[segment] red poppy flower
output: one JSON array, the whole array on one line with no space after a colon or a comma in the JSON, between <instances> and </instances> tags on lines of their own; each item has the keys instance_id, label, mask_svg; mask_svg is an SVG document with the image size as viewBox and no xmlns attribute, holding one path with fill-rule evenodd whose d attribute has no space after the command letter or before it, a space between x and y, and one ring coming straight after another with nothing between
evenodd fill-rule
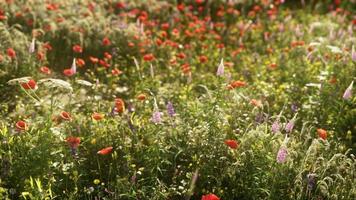
<instances>
[{"instance_id":1,"label":"red poppy flower","mask_svg":"<svg viewBox=\"0 0 356 200\"><path fill-rule=\"evenodd\" d=\"M79 45L74 45L73 47L73 51L77 53L82 53L83 50L81 46Z\"/></svg>"},{"instance_id":2,"label":"red poppy flower","mask_svg":"<svg viewBox=\"0 0 356 200\"><path fill-rule=\"evenodd\" d=\"M138 100L142 101L146 99L146 95L144 94L139 94L137 97Z\"/></svg>"},{"instance_id":3,"label":"red poppy flower","mask_svg":"<svg viewBox=\"0 0 356 200\"><path fill-rule=\"evenodd\" d=\"M115 105L116 111L120 113L124 112L125 108L125 104L123 100L121 98L117 98L116 100L115 98Z\"/></svg>"},{"instance_id":4,"label":"red poppy flower","mask_svg":"<svg viewBox=\"0 0 356 200\"><path fill-rule=\"evenodd\" d=\"M51 71L48 67L44 66L40 68L40 72L44 74L49 75L51 74Z\"/></svg>"},{"instance_id":5,"label":"red poppy flower","mask_svg":"<svg viewBox=\"0 0 356 200\"><path fill-rule=\"evenodd\" d=\"M326 140L327 136L327 131L323 129L319 128L318 130L317 128L317 132L320 138L323 138L321 139Z\"/></svg>"},{"instance_id":6,"label":"red poppy flower","mask_svg":"<svg viewBox=\"0 0 356 200\"><path fill-rule=\"evenodd\" d=\"M176 56L181 59L187 58L186 57L186 55L182 52L176 55Z\"/></svg>"},{"instance_id":7,"label":"red poppy flower","mask_svg":"<svg viewBox=\"0 0 356 200\"><path fill-rule=\"evenodd\" d=\"M181 68L183 73L185 74L189 74L191 72L190 65L187 63L186 63L182 65Z\"/></svg>"},{"instance_id":8,"label":"red poppy flower","mask_svg":"<svg viewBox=\"0 0 356 200\"><path fill-rule=\"evenodd\" d=\"M28 83L23 83L21 84L22 88L27 89L25 90L32 89L36 89L37 88L37 84L36 84L35 80L32 79L27 82Z\"/></svg>"},{"instance_id":9,"label":"red poppy flower","mask_svg":"<svg viewBox=\"0 0 356 200\"><path fill-rule=\"evenodd\" d=\"M104 46L109 46L111 44L111 40L110 42L109 38L105 37L104 39L103 37L102 44Z\"/></svg>"},{"instance_id":10,"label":"red poppy flower","mask_svg":"<svg viewBox=\"0 0 356 200\"><path fill-rule=\"evenodd\" d=\"M121 70L117 69L112 69L111 73L112 71L112 75L116 75L115 76L119 75L123 73Z\"/></svg>"},{"instance_id":11,"label":"red poppy flower","mask_svg":"<svg viewBox=\"0 0 356 200\"><path fill-rule=\"evenodd\" d=\"M203 55L199 57L200 62L203 63L207 62L208 60L209 59L205 56Z\"/></svg>"},{"instance_id":12,"label":"red poppy flower","mask_svg":"<svg viewBox=\"0 0 356 200\"><path fill-rule=\"evenodd\" d=\"M143 56L143 58L144 60L149 62L154 60L155 58L153 54L147 54Z\"/></svg>"},{"instance_id":13,"label":"red poppy flower","mask_svg":"<svg viewBox=\"0 0 356 200\"><path fill-rule=\"evenodd\" d=\"M104 116L103 114L94 112L91 116L92 118L93 119L97 121L101 120L105 117Z\"/></svg>"},{"instance_id":14,"label":"red poppy flower","mask_svg":"<svg viewBox=\"0 0 356 200\"><path fill-rule=\"evenodd\" d=\"M7 55L12 59L16 57L16 53L13 48L8 48L7 51Z\"/></svg>"},{"instance_id":15,"label":"red poppy flower","mask_svg":"<svg viewBox=\"0 0 356 200\"><path fill-rule=\"evenodd\" d=\"M239 81L234 81L228 85L228 89L234 89L234 88L246 86L246 83L242 81L241 81L237 80Z\"/></svg>"},{"instance_id":16,"label":"red poppy flower","mask_svg":"<svg viewBox=\"0 0 356 200\"><path fill-rule=\"evenodd\" d=\"M20 131L25 131L27 129L27 125L26 122L25 122L21 120L17 122L16 125L15 124L17 130Z\"/></svg>"},{"instance_id":17,"label":"red poppy flower","mask_svg":"<svg viewBox=\"0 0 356 200\"><path fill-rule=\"evenodd\" d=\"M79 137L75 137L71 136L67 138L66 137L66 141L71 148L78 148L79 145L81 141Z\"/></svg>"},{"instance_id":18,"label":"red poppy flower","mask_svg":"<svg viewBox=\"0 0 356 200\"><path fill-rule=\"evenodd\" d=\"M49 42L45 42L47 43L43 44L43 46L46 50L51 51L53 49Z\"/></svg>"},{"instance_id":19,"label":"red poppy flower","mask_svg":"<svg viewBox=\"0 0 356 200\"><path fill-rule=\"evenodd\" d=\"M228 146L233 149L237 149L239 144L237 144L239 143L235 140L227 139L229 140L225 140L224 143Z\"/></svg>"},{"instance_id":20,"label":"red poppy flower","mask_svg":"<svg viewBox=\"0 0 356 200\"><path fill-rule=\"evenodd\" d=\"M254 106L258 107L262 107L262 103L261 100L251 99L250 103Z\"/></svg>"},{"instance_id":21,"label":"red poppy flower","mask_svg":"<svg viewBox=\"0 0 356 200\"><path fill-rule=\"evenodd\" d=\"M112 55L110 53L106 52L105 51L104 56L105 58L109 60L112 59Z\"/></svg>"},{"instance_id":22,"label":"red poppy flower","mask_svg":"<svg viewBox=\"0 0 356 200\"><path fill-rule=\"evenodd\" d=\"M101 60L99 60L99 65L104 66L102 67L109 68L110 66L111 65L104 60L99 59Z\"/></svg>"},{"instance_id":23,"label":"red poppy flower","mask_svg":"<svg viewBox=\"0 0 356 200\"><path fill-rule=\"evenodd\" d=\"M64 120L71 120L72 119L70 113L66 112L67 111L63 111L60 113L60 117Z\"/></svg>"},{"instance_id":24,"label":"red poppy flower","mask_svg":"<svg viewBox=\"0 0 356 200\"><path fill-rule=\"evenodd\" d=\"M4 58L3 57L0 53L0 62L2 62Z\"/></svg>"},{"instance_id":25,"label":"red poppy flower","mask_svg":"<svg viewBox=\"0 0 356 200\"><path fill-rule=\"evenodd\" d=\"M74 69L73 71L70 67L69 69L65 69L63 72L64 75L69 77L74 75L75 74L74 71Z\"/></svg>"},{"instance_id":26,"label":"red poppy flower","mask_svg":"<svg viewBox=\"0 0 356 200\"><path fill-rule=\"evenodd\" d=\"M103 149L101 149L101 150L97 152L97 154L104 155L110 154L112 152L113 148L114 147L109 146L111 147L107 147Z\"/></svg>"},{"instance_id":27,"label":"red poppy flower","mask_svg":"<svg viewBox=\"0 0 356 200\"><path fill-rule=\"evenodd\" d=\"M85 66L85 61L83 59L79 58L77 58L76 61L77 66L81 67Z\"/></svg>"},{"instance_id":28,"label":"red poppy flower","mask_svg":"<svg viewBox=\"0 0 356 200\"><path fill-rule=\"evenodd\" d=\"M125 8L125 3L121 2L118 2L116 5L116 6L118 9L122 9Z\"/></svg>"},{"instance_id":29,"label":"red poppy flower","mask_svg":"<svg viewBox=\"0 0 356 200\"><path fill-rule=\"evenodd\" d=\"M201 199L202 200L219 200L221 199L214 194L206 194L208 195L203 195Z\"/></svg>"},{"instance_id":30,"label":"red poppy flower","mask_svg":"<svg viewBox=\"0 0 356 200\"><path fill-rule=\"evenodd\" d=\"M90 55L89 60L94 64L99 62L99 59L95 57L91 57Z\"/></svg>"}]
</instances>

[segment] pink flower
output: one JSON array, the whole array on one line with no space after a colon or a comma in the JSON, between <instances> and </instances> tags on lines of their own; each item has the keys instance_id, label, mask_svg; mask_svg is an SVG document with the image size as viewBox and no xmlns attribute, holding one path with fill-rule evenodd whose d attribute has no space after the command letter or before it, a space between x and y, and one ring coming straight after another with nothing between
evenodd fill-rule
<instances>
[{"instance_id":1,"label":"pink flower","mask_svg":"<svg viewBox=\"0 0 356 200\"><path fill-rule=\"evenodd\" d=\"M281 146L277 154L277 162L279 163L283 163L285 162L287 158L288 152L286 147L282 146L282 148Z\"/></svg>"},{"instance_id":2,"label":"pink flower","mask_svg":"<svg viewBox=\"0 0 356 200\"><path fill-rule=\"evenodd\" d=\"M222 58L221 61L218 67L216 74L218 76L223 76L224 74L224 63Z\"/></svg>"},{"instance_id":3,"label":"pink flower","mask_svg":"<svg viewBox=\"0 0 356 200\"><path fill-rule=\"evenodd\" d=\"M343 99L347 100L351 98L352 96L353 80L351 83L345 91L343 95Z\"/></svg>"}]
</instances>

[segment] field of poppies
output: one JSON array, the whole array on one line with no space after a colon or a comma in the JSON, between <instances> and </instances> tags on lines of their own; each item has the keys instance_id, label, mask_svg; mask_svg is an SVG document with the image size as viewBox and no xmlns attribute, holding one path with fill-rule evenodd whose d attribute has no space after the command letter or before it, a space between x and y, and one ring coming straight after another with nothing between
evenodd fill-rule
<instances>
[{"instance_id":1,"label":"field of poppies","mask_svg":"<svg viewBox=\"0 0 356 200\"><path fill-rule=\"evenodd\" d=\"M0 199L63 199L182 200L330 200L356 200L356 98L353 94L356 77L356 0L292 1L288 0L25 0L0 0Z\"/></svg>"}]
</instances>

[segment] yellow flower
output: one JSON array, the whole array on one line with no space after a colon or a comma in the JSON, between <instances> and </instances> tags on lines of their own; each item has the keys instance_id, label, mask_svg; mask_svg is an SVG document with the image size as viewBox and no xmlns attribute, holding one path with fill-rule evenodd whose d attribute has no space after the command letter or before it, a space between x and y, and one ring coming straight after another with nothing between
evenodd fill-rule
<instances>
[{"instance_id":1,"label":"yellow flower","mask_svg":"<svg viewBox=\"0 0 356 200\"><path fill-rule=\"evenodd\" d=\"M92 182L97 185L100 183L100 180L98 179L96 179Z\"/></svg>"}]
</instances>

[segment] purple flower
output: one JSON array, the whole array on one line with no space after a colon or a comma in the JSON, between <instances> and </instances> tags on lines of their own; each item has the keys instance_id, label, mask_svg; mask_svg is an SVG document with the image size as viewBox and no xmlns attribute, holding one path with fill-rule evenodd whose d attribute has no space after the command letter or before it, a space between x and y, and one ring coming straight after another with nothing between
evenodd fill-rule
<instances>
[{"instance_id":1,"label":"purple flower","mask_svg":"<svg viewBox=\"0 0 356 200\"><path fill-rule=\"evenodd\" d=\"M284 163L286 160L288 153L287 148L283 146L281 147L280 148L277 154L277 162L280 163Z\"/></svg>"},{"instance_id":2,"label":"purple flower","mask_svg":"<svg viewBox=\"0 0 356 200\"><path fill-rule=\"evenodd\" d=\"M294 119L292 119L286 124L285 129L287 133L290 133L292 131L294 127L294 122L295 124Z\"/></svg>"},{"instance_id":3,"label":"purple flower","mask_svg":"<svg viewBox=\"0 0 356 200\"><path fill-rule=\"evenodd\" d=\"M294 102L291 106L291 110L294 112L296 112L298 109L298 107Z\"/></svg>"},{"instance_id":4,"label":"purple flower","mask_svg":"<svg viewBox=\"0 0 356 200\"><path fill-rule=\"evenodd\" d=\"M221 61L218 67L216 74L218 76L223 76L224 74L224 63L222 58Z\"/></svg>"},{"instance_id":5,"label":"purple flower","mask_svg":"<svg viewBox=\"0 0 356 200\"><path fill-rule=\"evenodd\" d=\"M312 173L313 174L308 174L307 177L308 184L307 187L308 190L312 190L315 186L316 182L316 174Z\"/></svg>"},{"instance_id":6,"label":"purple flower","mask_svg":"<svg viewBox=\"0 0 356 200\"><path fill-rule=\"evenodd\" d=\"M351 83L345 91L343 95L343 99L347 100L351 98L352 96L353 80Z\"/></svg>"},{"instance_id":7,"label":"purple flower","mask_svg":"<svg viewBox=\"0 0 356 200\"><path fill-rule=\"evenodd\" d=\"M285 131L288 133L292 132L292 130L293 130L296 119L297 114L295 114L293 118L287 123L285 127Z\"/></svg>"},{"instance_id":8,"label":"purple flower","mask_svg":"<svg viewBox=\"0 0 356 200\"><path fill-rule=\"evenodd\" d=\"M152 114L151 121L156 124L158 124L162 122L162 117L161 119L162 113L157 110L158 111L156 111Z\"/></svg>"},{"instance_id":9,"label":"purple flower","mask_svg":"<svg viewBox=\"0 0 356 200\"><path fill-rule=\"evenodd\" d=\"M280 130L280 126L279 119L278 119L274 121L274 124L273 122L271 129L272 127L272 132L274 133L278 133Z\"/></svg>"},{"instance_id":10,"label":"purple flower","mask_svg":"<svg viewBox=\"0 0 356 200\"><path fill-rule=\"evenodd\" d=\"M176 113L175 112L173 105L171 102L168 102L167 105L167 112L170 117L174 117Z\"/></svg>"}]
</instances>

